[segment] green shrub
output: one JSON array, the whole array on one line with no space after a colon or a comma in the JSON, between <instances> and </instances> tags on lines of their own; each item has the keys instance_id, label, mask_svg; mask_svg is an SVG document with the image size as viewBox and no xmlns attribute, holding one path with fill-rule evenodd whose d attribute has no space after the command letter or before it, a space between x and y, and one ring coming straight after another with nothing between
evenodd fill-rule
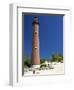
<instances>
[{"instance_id":1,"label":"green shrub","mask_svg":"<svg viewBox=\"0 0 74 90\"><path fill-rule=\"evenodd\" d=\"M48 67L47 66L46 64L42 64L41 66L40 64L40 68L44 67Z\"/></svg>"},{"instance_id":2,"label":"green shrub","mask_svg":"<svg viewBox=\"0 0 74 90\"><path fill-rule=\"evenodd\" d=\"M24 66L31 67L31 65L30 60L25 60L24 62Z\"/></svg>"}]
</instances>

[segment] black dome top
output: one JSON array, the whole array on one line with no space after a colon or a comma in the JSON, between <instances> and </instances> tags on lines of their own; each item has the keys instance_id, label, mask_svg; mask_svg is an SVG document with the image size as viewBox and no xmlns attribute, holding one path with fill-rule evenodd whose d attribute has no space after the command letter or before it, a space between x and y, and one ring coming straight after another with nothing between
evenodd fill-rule
<instances>
[{"instance_id":1,"label":"black dome top","mask_svg":"<svg viewBox=\"0 0 74 90\"><path fill-rule=\"evenodd\" d=\"M38 17L34 17L34 21L33 21L32 25L37 24L39 24L38 19Z\"/></svg>"}]
</instances>

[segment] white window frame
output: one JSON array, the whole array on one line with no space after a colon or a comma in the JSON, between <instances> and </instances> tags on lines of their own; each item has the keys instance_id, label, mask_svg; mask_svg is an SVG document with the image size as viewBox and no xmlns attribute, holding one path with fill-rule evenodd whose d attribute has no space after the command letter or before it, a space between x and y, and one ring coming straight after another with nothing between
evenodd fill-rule
<instances>
[{"instance_id":1,"label":"white window frame","mask_svg":"<svg viewBox=\"0 0 74 90\"><path fill-rule=\"evenodd\" d=\"M70 8L59 7L55 6L56 7L50 6L40 6L40 8L37 4L36 7L34 5L18 4L11 4L10 7L10 84L13 85L24 85L31 84L29 85L34 84L34 85L36 84L49 83L53 82L51 83L56 82L54 83L59 82L69 82L71 77L70 74L70 69L69 64L70 60L69 53L69 46L70 36L69 38L70 32ZM63 26L64 34L63 32L64 37L63 35L64 40L63 38L64 46L64 53L65 69L65 75L60 75L48 76L50 75L46 76L38 76L34 77L36 76L32 77L33 76L28 77L24 77L24 75L22 78L22 12L27 13L41 13L48 14L46 13L51 14L64 14Z\"/></svg>"}]
</instances>

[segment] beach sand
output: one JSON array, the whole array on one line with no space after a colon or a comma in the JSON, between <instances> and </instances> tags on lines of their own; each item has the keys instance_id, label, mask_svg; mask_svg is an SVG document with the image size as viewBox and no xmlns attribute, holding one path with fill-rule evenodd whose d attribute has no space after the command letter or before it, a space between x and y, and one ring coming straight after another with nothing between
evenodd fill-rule
<instances>
[{"instance_id":1,"label":"beach sand","mask_svg":"<svg viewBox=\"0 0 74 90\"><path fill-rule=\"evenodd\" d=\"M43 70L37 70L36 69L35 74L33 74L33 71L24 72L24 76L26 76L30 75L28 76L32 75L53 75L64 74L64 63L59 63L53 64L52 62L52 66L55 67L53 69Z\"/></svg>"}]
</instances>

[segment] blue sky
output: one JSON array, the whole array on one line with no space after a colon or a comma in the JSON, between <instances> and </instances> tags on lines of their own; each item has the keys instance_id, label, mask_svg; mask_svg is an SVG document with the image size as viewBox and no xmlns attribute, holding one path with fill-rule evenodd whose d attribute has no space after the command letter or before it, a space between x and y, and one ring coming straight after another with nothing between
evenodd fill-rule
<instances>
[{"instance_id":1,"label":"blue sky","mask_svg":"<svg viewBox=\"0 0 74 90\"><path fill-rule=\"evenodd\" d=\"M40 24L39 30L39 34L40 48L40 56L41 58L45 58L47 59L51 58L52 54L59 53L63 55L63 16L61 15L38 15L38 19ZM33 32L32 23L35 16L36 15L32 15L28 14L30 15L24 15L24 19L23 17L24 21L24 53L29 56L31 57L32 47L32 34Z\"/></svg>"}]
</instances>

